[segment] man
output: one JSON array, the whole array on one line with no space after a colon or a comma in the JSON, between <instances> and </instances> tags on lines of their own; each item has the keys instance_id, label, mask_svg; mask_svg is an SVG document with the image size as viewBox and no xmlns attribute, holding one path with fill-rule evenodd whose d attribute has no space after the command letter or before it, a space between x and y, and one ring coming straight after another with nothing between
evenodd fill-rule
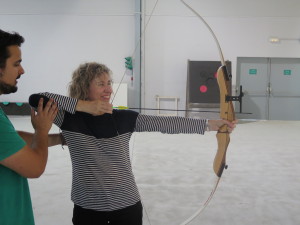
<instances>
[{"instance_id":1,"label":"man","mask_svg":"<svg viewBox=\"0 0 300 225\"><path fill-rule=\"evenodd\" d=\"M48 146L56 145L61 143L60 134L47 135L50 129L53 121L57 113L57 105L51 99L43 109L43 99L40 99L38 108L36 114L32 109L31 114L32 123L35 133L16 131L6 115L0 107L0 225L34 225L34 220L29 189L27 178L37 178L44 172L47 161L48 153ZM25 71L21 65L22 60L20 46L24 42L24 38L17 33L8 33L0 29L0 95L13 93L17 91L17 81Z\"/></svg>"},{"instance_id":2,"label":"man","mask_svg":"<svg viewBox=\"0 0 300 225\"><path fill-rule=\"evenodd\" d=\"M0 106L0 225L34 225L34 220L27 178L37 178L44 172L47 161L48 153L49 146L65 143L60 134L48 134L58 110L57 105L52 99L43 105L43 99L40 98L37 112L31 111L31 120L35 132L31 133L20 131L16 131L11 123L3 111ZM17 33L9 33L0 29L0 95L13 93L17 91L17 81L25 71L21 65L22 60L20 48L25 39ZM100 101L89 102L77 100L75 110L100 115L103 113L112 113L112 105L106 102Z\"/></svg>"}]
</instances>

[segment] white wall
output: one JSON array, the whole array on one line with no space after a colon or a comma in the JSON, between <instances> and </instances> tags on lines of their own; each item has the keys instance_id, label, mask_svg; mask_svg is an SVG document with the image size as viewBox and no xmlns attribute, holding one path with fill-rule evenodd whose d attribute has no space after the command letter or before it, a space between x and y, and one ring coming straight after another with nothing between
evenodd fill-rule
<instances>
[{"instance_id":1,"label":"white wall","mask_svg":"<svg viewBox=\"0 0 300 225\"><path fill-rule=\"evenodd\" d=\"M25 73L18 83L19 89L17 93L8 95L1 95L0 101L6 101L27 102L30 94L41 91L49 91L62 94L67 94L67 85L71 78L72 71L77 68L79 64L88 61L97 61L106 64L113 72L115 81L118 82L123 74L125 67L125 57L132 54L134 46L134 11L135 7L134 0L114 0L110 1L100 0L53 0L49 1L43 0L28 0L24 1L18 0L0 0L0 28L4 30L16 31L25 37L25 42L22 47L23 56L23 60L22 64L25 69Z\"/></svg>"},{"instance_id":2,"label":"white wall","mask_svg":"<svg viewBox=\"0 0 300 225\"><path fill-rule=\"evenodd\" d=\"M26 101L31 93L41 91L50 91L66 95L66 88L71 76L71 72L82 62L92 60L100 61L106 64L113 70L115 82L119 82L124 72L124 57L131 55L134 48L134 8L135 0L62 0L29 0L25 1L17 0L0 0L0 28L6 30L16 30L26 37L26 41L23 47L24 66L26 70L24 77L19 83L19 90L16 94L0 96L0 101ZM179 109L185 109L187 60L219 60L218 51L210 33L198 18L178 0L159 0L153 15L145 32L143 54L144 66L142 76L142 106L147 107L156 107L155 95L170 96L176 96L180 98ZM271 36L290 38L300 38L300 0L228 0L224 1L216 0L186 0L203 16L215 32L219 40L224 53L225 59L232 61L233 73L233 84L235 84L236 59L241 56L248 57L300 57L300 42L295 41L283 42L278 45L270 44L267 39ZM144 22L148 19L156 0L143 0ZM129 81L130 76L125 76L125 82Z\"/></svg>"},{"instance_id":3,"label":"white wall","mask_svg":"<svg viewBox=\"0 0 300 225\"><path fill-rule=\"evenodd\" d=\"M175 96L180 97L179 108L184 110L185 106L186 90L187 60L209 60L216 61L220 60L216 45L210 33L199 19L179 1L169 0L163 0L158 3L152 17L146 30L144 56L145 54L145 72L143 78L144 107L155 107L155 95L168 96ZM273 36L287 38L296 38L300 39L300 1L294 0L281 1L267 0L244 1L238 0L217 1L195 0L186 0L205 19L214 31L222 47L225 59L232 61L233 77L233 84L235 84L236 61L238 57L244 56L251 57L300 57L300 41L295 41L283 42L277 46L268 42L269 37ZM146 0L146 8L147 20L154 5L155 0Z\"/></svg>"}]
</instances>

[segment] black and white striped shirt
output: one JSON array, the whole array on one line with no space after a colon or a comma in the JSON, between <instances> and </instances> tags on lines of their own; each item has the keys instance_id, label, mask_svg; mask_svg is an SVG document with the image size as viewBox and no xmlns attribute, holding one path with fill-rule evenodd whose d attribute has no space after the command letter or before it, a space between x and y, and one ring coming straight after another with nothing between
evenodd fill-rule
<instances>
[{"instance_id":1,"label":"black and white striped shirt","mask_svg":"<svg viewBox=\"0 0 300 225\"><path fill-rule=\"evenodd\" d=\"M58 103L59 111L54 122L61 130L69 148L72 164L72 186L71 199L75 204L87 209L91 209L99 211L111 211L121 209L133 205L140 200L139 194L132 170L130 161L129 150L129 142L133 132L158 132L174 134L177 133L195 133L204 134L206 123L206 119L195 119L180 117L168 117L144 115L130 110L113 110L113 114L106 114L99 116L94 116L90 114L82 112L74 112L78 100L71 98L55 94L45 93L30 96L30 105L37 108L38 101L41 96L51 98Z\"/></svg>"}]
</instances>

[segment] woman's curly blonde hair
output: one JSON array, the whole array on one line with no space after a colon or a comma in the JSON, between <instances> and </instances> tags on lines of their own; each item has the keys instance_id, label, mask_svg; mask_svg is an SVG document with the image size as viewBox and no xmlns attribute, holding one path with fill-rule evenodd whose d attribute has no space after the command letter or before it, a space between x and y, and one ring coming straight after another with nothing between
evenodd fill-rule
<instances>
[{"instance_id":1,"label":"woman's curly blonde hair","mask_svg":"<svg viewBox=\"0 0 300 225\"><path fill-rule=\"evenodd\" d=\"M90 83L94 78L102 75L106 73L107 74L111 77L112 72L111 71L106 65L94 62L89 62L87 63L81 64L73 73L71 83L70 81L68 91L70 97L82 100L86 100L88 99L88 95Z\"/></svg>"}]
</instances>

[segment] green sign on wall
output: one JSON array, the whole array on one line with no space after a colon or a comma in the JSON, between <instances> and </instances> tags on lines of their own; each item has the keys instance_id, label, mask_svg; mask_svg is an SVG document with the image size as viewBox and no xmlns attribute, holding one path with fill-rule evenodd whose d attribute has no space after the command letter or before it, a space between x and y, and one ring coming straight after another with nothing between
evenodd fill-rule
<instances>
[{"instance_id":1,"label":"green sign on wall","mask_svg":"<svg viewBox=\"0 0 300 225\"><path fill-rule=\"evenodd\" d=\"M291 75L292 73L292 71L290 70L284 70L283 73L285 75Z\"/></svg>"},{"instance_id":2,"label":"green sign on wall","mask_svg":"<svg viewBox=\"0 0 300 225\"><path fill-rule=\"evenodd\" d=\"M257 69L249 69L249 75L257 75Z\"/></svg>"}]
</instances>

